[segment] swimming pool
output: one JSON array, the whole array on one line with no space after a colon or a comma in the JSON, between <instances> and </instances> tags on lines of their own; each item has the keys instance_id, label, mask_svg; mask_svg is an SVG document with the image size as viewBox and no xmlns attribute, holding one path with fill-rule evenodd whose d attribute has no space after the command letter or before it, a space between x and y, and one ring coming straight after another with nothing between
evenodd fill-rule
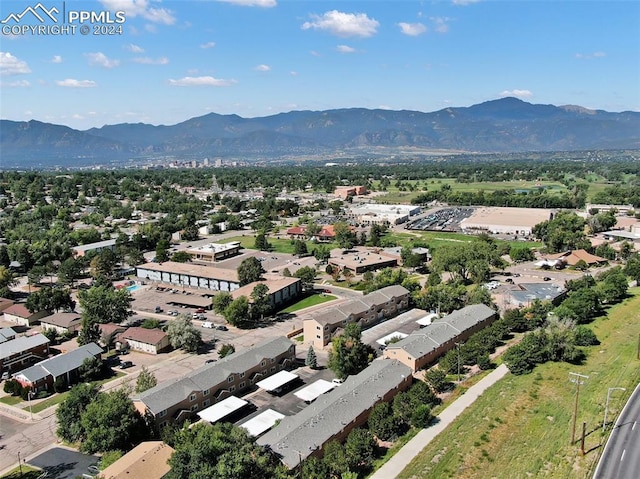
<instances>
[{"instance_id":1,"label":"swimming pool","mask_svg":"<svg viewBox=\"0 0 640 479\"><path fill-rule=\"evenodd\" d=\"M141 286L139 285L131 285L126 287L127 290L132 293L133 292L141 288Z\"/></svg>"}]
</instances>

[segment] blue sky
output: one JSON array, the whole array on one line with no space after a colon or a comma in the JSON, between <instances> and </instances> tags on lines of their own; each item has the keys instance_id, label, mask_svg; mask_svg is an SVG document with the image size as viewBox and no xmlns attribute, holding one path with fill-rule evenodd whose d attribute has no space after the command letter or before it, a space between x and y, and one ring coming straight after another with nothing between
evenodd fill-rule
<instances>
[{"instance_id":1,"label":"blue sky","mask_svg":"<svg viewBox=\"0 0 640 479\"><path fill-rule=\"evenodd\" d=\"M36 35L8 30L0 36L0 118L15 120L39 120L83 129L117 123L173 124L211 112L257 117L295 110L320 110L351 107L404 109L432 112L450 106L468 106L504 96L515 96L532 103L563 105L570 104L611 111L640 110L640 1L546 1L448 0L436 1L368 0L344 1L271 0L179 1L130 0L66 1L63 11L126 12L121 34L109 35ZM18 22L9 16L36 6L38 1L0 1L0 17L3 27L39 23L29 12ZM63 0L40 0L43 8L63 10Z\"/></svg>"}]
</instances>

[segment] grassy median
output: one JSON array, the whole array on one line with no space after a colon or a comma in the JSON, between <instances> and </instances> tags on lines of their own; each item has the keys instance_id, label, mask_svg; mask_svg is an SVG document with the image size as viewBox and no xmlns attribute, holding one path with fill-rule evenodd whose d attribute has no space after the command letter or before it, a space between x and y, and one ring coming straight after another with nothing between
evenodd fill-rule
<instances>
[{"instance_id":1,"label":"grassy median","mask_svg":"<svg viewBox=\"0 0 640 479\"><path fill-rule=\"evenodd\" d=\"M518 376L509 375L485 393L443 433L439 436L412 461L398 477L403 478L440 478L453 477L476 478L522 478L533 477L566 478L588 478L599 456L604 438L602 428L607 392L609 387L625 387L626 391L612 391L609 407L609 421L613 421L640 378L640 362L637 358L640 333L640 288L635 288L624 302L609 309L608 314L590 324L602 344L587 348L587 359L581 366L562 363L548 363L537 367L530 375ZM580 388L575 444L571 444L573 410L576 390L576 385L568 380L570 371L590 376ZM581 454L579 441L583 422L586 422L585 456Z\"/></svg>"}]
</instances>

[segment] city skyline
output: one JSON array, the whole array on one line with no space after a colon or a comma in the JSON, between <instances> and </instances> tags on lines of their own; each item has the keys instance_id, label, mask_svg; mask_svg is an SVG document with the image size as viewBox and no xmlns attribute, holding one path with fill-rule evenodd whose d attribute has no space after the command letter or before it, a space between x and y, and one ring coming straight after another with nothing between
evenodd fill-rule
<instances>
[{"instance_id":1,"label":"city skyline","mask_svg":"<svg viewBox=\"0 0 640 479\"><path fill-rule=\"evenodd\" d=\"M119 26L104 20L116 18L116 11L125 12L122 33L49 35L17 34L9 28L35 17L28 11L21 20L18 15L39 2L1 2L0 17L4 22L0 48L1 118L19 121L34 119L82 129L117 123L173 124L212 112L247 117L261 117L294 110L321 110L356 107L433 112L449 106L462 107L510 95L529 102L560 105L571 104L610 111L640 110L640 3L631 1L487 1L461 0L430 2L406 1L309 1L243 0L166 2L145 0L105 0L97 1L40 2L46 10L108 12L112 15L86 25L102 24L108 30Z\"/></svg>"}]
</instances>

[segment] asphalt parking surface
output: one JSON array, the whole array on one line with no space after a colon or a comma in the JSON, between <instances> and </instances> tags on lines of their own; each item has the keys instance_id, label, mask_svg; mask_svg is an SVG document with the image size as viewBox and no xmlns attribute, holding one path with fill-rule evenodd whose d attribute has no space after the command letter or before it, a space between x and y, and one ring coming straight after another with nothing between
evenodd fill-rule
<instances>
[{"instance_id":1,"label":"asphalt parking surface","mask_svg":"<svg viewBox=\"0 0 640 479\"><path fill-rule=\"evenodd\" d=\"M47 479L73 479L77 477L82 477L83 474L90 474L88 468L89 466L98 464L99 457L84 454L70 450L56 447L52 448L30 460L28 464L42 469L48 473Z\"/></svg>"}]
</instances>

